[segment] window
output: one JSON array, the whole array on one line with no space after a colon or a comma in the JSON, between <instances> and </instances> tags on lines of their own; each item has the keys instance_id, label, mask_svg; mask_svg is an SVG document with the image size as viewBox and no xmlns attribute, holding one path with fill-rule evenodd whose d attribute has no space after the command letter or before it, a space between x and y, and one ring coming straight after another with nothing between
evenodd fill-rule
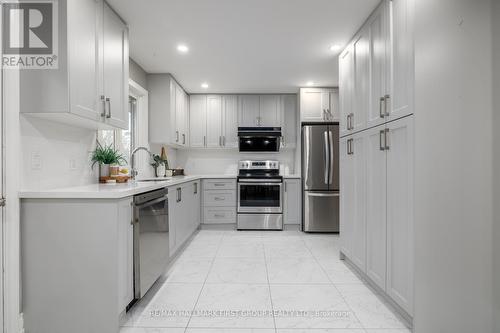
<instances>
[{"instance_id":1,"label":"window","mask_svg":"<svg viewBox=\"0 0 500 333\"><path fill-rule=\"evenodd\" d=\"M97 134L97 140L103 145L112 145L116 149L120 151L126 159L129 164L130 162L130 155L135 147L137 128L136 130L137 123L136 119L137 101L133 96L129 96L129 129L125 130L99 130Z\"/></svg>"}]
</instances>

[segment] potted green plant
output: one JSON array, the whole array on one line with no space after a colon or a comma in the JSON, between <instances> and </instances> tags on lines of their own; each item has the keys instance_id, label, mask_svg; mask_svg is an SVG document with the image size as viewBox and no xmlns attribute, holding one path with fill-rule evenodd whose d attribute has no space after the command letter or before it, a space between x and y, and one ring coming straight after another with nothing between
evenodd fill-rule
<instances>
[{"instance_id":1,"label":"potted green plant","mask_svg":"<svg viewBox=\"0 0 500 333\"><path fill-rule=\"evenodd\" d=\"M92 165L92 169L97 162L99 165L99 177L109 177L110 173L109 169L110 165L122 165L127 163L127 162L123 155L117 150L112 147L112 145L106 145L102 146L98 141L96 147L92 153L91 159Z\"/></svg>"},{"instance_id":2,"label":"potted green plant","mask_svg":"<svg viewBox=\"0 0 500 333\"><path fill-rule=\"evenodd\" d=\"M158 167L163 164L163 162L160 156L156 154L152 154L151 157L152 160L150 164L154 169L155 177L158 177Z\"/></svg>"}]
</instances>

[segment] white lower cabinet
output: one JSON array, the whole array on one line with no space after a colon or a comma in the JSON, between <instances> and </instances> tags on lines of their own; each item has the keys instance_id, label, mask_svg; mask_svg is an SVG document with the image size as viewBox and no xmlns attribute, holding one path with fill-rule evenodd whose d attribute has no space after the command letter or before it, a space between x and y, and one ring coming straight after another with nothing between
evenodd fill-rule
<instances>
[{"instance_id":1,"label":"white lower cabinet","mask_svg":"<svg viewBox=\"0 0 500 333\"><path fill-rule=\"evenodd\" d=\"M134 274L133 269L133 240L132 207L132 202L129 197L118 202L118 229L117 233L118 237L118 273L118 289L119 287L118 313L124 311L130 302L132 302L134 298L134 283L133 278Z\"/></svg>"},{"instance_id":2,"label":"white lower cabinet","mask_svg":"<svg viewBox=\"0 0 500 333\"><path fill-rule=\"evenodd\" d=\"M411 316L413 312L413 251L414 247L413 236L413 156L414 152L413 125L413 116L409 116L342 138L340 142L341 155L340 160L341 222L341 252L362 271L396 303Z\"/></svg>"},{"instance_id":3,"label":"white lower cabinet","mask_svg":"<svg viewBox=\"0 0 500 333\"><path fill-rule=\"evenodd\" d=\"M359 133L341 139L341 177L340 188L341 198L340 202L341 210L341 218L340 233L342 237L341 246L352 261L364 272L366 271L366 217L364 208L365 206L365 179L366 161L364 137Z\"/></svg>"},{"instance_id":4,"label":"white lower cabinet","mask_svg":"<svg viewBox=\"0 0 500 333\"><path fill-rule=\"evenodd\" d=\"M413 283L414 269L413 194L414 189L413 176L414 137L413 130L413 116L409 116L387 124L387 243L387 292L391 298L410 314L413 314Z\"/></svg>"},{"instance_id":5,"label":"white lower cabinet","mask_svg":"<svg viewBox=\"0 0 500 333\"><path fill-rule=\"evenodd\" d=\"M199 226L200 222L200 208L201 204L200 199L200 181L193 181L169 187L168 203L169 207L169 238L170 256L174 255L178 250Z\"/></svg>"},{"instance_id":6,"label":"white lower cabinet","mask_svg":"<svg viewBox=\"0 0 500 333\"><path fill-rule=\"evenodd\" d=\"M301 198L301 179L284 179L284 205L283 209L284 224L297 225L301 224L302 220L301 205L302 207Z\"/></svg>"},{"instance_id":7,"label":"white lower cabinet","mask_svg":"<svg viewBox=\"0 0 500 333\"><path fill-rule=\"evenodd\" d=\"M203 211L203 224L232 224L236 223L236 179L207 179L202 181L203 195L202 201Z\"/></svg>"}]
</instances>

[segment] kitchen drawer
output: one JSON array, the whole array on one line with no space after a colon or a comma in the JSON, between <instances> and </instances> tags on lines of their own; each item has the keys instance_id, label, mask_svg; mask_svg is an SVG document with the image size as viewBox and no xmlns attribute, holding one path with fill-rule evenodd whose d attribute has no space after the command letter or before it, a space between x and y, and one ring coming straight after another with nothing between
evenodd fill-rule
<instances>
[{"instance_id":1,"label":"kitchen drawer","mask_svg":"<svg viewBox=\"0 0 500 333\"><path fill-rule=\"evenodd\" d=\"M205 191L208 190L235 190L236 188L236 180L234 179L209 179L207 180L203 180L203 188Z\"/></svg>"},{"instance_id":2,"label":"kitchen drawer","mask_svg":"<svg viewBox=\"0 0 500 333\"><path fill-rule=\"evenodd\" d=\"M203 223L208 224L226 224L224 223L231 224L236 223L236 207L204 207L204 219Z\"/></svg>"},{"instance_id":3,"label":"kitchen drawer","mask_svg":"<svg viewBox=\"0 0 500 333\"><path fill-rule=\"evenodd\" d=\"M210 190L208 191L204 191L203 196L203 205L206 207L221 207L236 206L236 191L234 190L225 191L217 190Z\"/></svg>"}]
</instances>

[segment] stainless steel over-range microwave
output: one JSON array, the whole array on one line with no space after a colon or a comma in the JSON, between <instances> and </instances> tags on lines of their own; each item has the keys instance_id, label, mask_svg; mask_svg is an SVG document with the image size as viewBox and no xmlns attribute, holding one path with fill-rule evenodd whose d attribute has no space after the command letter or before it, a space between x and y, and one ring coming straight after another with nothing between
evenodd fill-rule
<instances>
[{"instance_id":1,"label":"stainless steel over-range microwave","mask_svg":"<svg viewBox=\"0 0 500 333\"><path fill-rule=\"evenodd\" d=\"M239 151L248 153L255 152L279 152L280 147L281 143L281 127L238 127L238 133Z\"/></svg>"}]
</instances>

